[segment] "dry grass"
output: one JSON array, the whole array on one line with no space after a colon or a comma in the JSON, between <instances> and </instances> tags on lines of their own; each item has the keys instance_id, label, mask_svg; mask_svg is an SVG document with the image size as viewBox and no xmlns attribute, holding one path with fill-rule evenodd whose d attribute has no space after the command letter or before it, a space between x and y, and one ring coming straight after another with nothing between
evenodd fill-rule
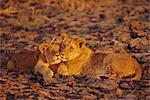
<instances>
[{"instance_id":1,"label":"dry grass","mask_svg":"<svg viewBox=\"0 0 150 100\"><path fill-rule=\"evenodd\" d=\"M62 8L70 11L74 11L72 12L77 11L78 13L78 11L93 10L93 9L98 7L97 3L94 3L99 1L97 0L60 0L59 3Z\"/></svg>"}]
</instances>

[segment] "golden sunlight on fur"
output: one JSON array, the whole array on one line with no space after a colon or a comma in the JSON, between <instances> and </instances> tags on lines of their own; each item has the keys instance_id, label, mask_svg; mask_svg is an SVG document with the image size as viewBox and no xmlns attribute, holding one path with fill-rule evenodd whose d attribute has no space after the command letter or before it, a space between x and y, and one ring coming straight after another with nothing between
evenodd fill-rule
<instances>
[{"instance_id":1,"label":"golden sunlight on fur","mask_svg":"<svg viewBox=\"0 0 150 100\"><path fill-rule=\"evenodd\" d=\"M60 55L63 55L63 58L67 58L64 60L62 58L62 62L63 63L59 64L58 71L59 74L68 75L74 75L83 74L91 76L97 78L99 78L99 76L106 76L110 78L111 79L118 79L129 76L135 74L135 77L132 79L139 80L141 76L141 68L138 63L130 54L126 53L114 53L105 55L105 54L98 53L94 53L90 48L86 47L86 40L82 38L79 38L75 39L71 37L64 33L62 35L61 33L62 41L63 41L61 44L60 51Z\"/></svg>"},{"instance_id":2,"label":"golden sunlight on fur","mask_svg":"<svg viewBox=\"0 0 150 100\"><path fill-rule=\"evenodd\" d=\"M39 45L39 49L40 53L39 58L34 68L34 73L39 73L44 76L43 77L43 78L46 83L47 83L51 82L51 78L52 78L54 74L53 70L51 70L51 65L52 67L61 62L61 58L59 54L59 46L56 44L52 44L53 40L50 42L46 42L42 43Z\"/></svg>"},{"instance_id":3,"label":"golden sunlight on fur","mask_svg":"<svg viewBox=\"0 0 150 100\"><path fill-rule=\"evenodd\" d=\"M39 52L25 51L19 53L14 55L8 62L6 67L10 70L17 70L26 72L31 70L35 72L35 73L39 73L44 76L43 77L46 83L49 83L54 74L54 72L63 75L77 75L81 74L96 78L100 78L100 76L105 76L111 79L117 80L126 77L133 75L134 75L134 77L129 79L138 80L140 79L142 73L141 68L136 60L130 54L126 53L112 53L108 54L94 53L91 49L86 46L86 40L83 38L73 38L64 33L61 34L61 35L53 39L52 41L48 42L41 43L39 46Z\"/></svg>"}]
</instances>

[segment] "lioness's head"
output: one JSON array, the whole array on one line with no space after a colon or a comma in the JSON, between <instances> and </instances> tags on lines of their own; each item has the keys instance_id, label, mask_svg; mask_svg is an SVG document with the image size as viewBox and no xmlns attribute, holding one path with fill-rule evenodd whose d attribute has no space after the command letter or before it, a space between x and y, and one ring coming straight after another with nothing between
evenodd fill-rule
<instances>
[{"instance_id":1,"label":"lioness's head","mask_svg":"<svg viewBox=\"0 0 150 100\"><path fill-rule=\"evenodd\" d=\"M67 61L75 59L75 58L79 57L84 48L86 44L86 40L83 38L79 38L75 39L71 37L64 33L63 32L60 36L62 41L60 45L60 54L62 57L62 61Z\"/></svg>"}]
</instances>

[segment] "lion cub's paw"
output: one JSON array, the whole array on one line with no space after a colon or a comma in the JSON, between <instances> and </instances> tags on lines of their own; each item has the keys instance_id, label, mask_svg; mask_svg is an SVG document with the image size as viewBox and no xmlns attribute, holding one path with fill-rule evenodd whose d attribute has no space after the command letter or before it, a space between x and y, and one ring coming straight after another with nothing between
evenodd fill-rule
<instances>
[{"instance_id":1,"label":"lion cub's paw","mask_svg":"<svg viewBox=\"0 0 150 100\"><path fill-rule=\"evenodd\" d=\"M50 84L52 79L52 77L45 76L43 77L45 84Z\"/></svg>"},{"instance_id":2,"label":"lion cub's paw","mask_svg":"<svg viewBox=\"0 0 150 100\"><path fill-rule=\"evenodd\" d=\"M46 84L50 84L53 76L54 75L53 71L49 70L43 75L43 78Z\"/></svg>"}]
</instances>

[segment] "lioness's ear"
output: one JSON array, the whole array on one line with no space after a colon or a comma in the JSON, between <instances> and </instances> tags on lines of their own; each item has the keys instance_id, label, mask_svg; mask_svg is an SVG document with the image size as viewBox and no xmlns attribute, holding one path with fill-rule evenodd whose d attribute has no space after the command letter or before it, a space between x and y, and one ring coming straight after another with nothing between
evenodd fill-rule
<instances>
[{"instance_id":1,"label":"lioness's ear","mask_svg":"<svg viewBox=\"0 0 150 100\"><path fill-rule=\"evenodd\" d=\"M85 46L86 44L86 40L84 38L81 38L77 39L77 45L81 48Z\"/></svg>"},{"instance_id":2,"label":"lioness's ear","mask_svg":"<svg viewBox=\"0 0 150 100\"><path fill-rule=\"evenodd\" d=\"M61 43L62 42L62 38L59 36L55 36L55 40L53 42L57 44Z\"/></svg>"},{"instance_id":3,"label":"lioness's ear","mask_svg":"<svg viewBox=\"0 0 150 100\"><path fill-rule=\"evenodd\" d=\"M39 45L39 50L42 54L43 53L48 49L49 45L47 43L43 43Z\"/></svg>"},{"instance_id":4,"label":"lioness's ear","mask_svg":"<svg viewBox=\"0 0 150 100\"><path fill-rule=\"evenodd\" d=\"M63 41L64 40L68 40L69 38L69 36L64 32L63 31L60 35Z\"/></svg>"}]
</instances>

